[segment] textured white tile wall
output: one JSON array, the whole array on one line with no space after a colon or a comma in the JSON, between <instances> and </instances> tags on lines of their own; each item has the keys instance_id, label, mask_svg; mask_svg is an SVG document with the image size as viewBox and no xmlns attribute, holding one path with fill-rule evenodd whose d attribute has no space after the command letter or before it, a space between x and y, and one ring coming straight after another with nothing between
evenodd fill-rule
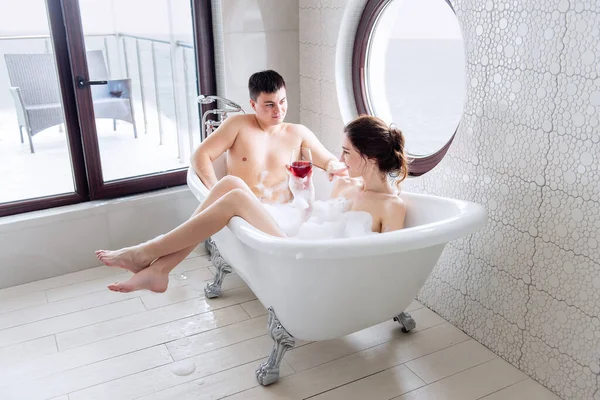
<instances>
[{"instance_id":1,"label":"textured white tile wall","mask_svg":"<svg viewBox=\"0 0 600 400\"><path fill-rule=\"evenodd\" d=\"M335 154L339 154L341 146L341 134L344 126L339 108L335 84L335 60L337 39L346 0L299 0L300 40L300 121L315 133L328 149Z\"/></svg>"},{"instance_id":2,"label":"textured white tile wall","mask_svg":"<svg viewBox=\"0 0 600 400\"><path fill-rule=\"evenodd\" d=\"M266 69L273 69L280 73L286 81L289 105L286 121L296 123L300 122L299 41L299 0L212 0L213 18L213 27L215 42L215 56L217 68L217 89L219 94L237 102L248 112L253 112L249 104L247 85L248 79L252 73Z\"/></svg>"},{"instance_id":3,"label":"textured white tile wall","mask_svg":"<svg viewBox=\"0 0 600 400\"><path fill-rule=\"evenodd\" d=\"M420 294L420 300L475 338L565 399L600 399L600 178L600 2L593 0L565 0L491 1L460 0L453 2L465 37L468 61L466 78L469 90L464 116L458 135L447 156L433 172L405 184L405 189L475 201L485 205L491 219L485 230L469 238L450 244ZM313 129L332 151L337 151L343 125L335 90L335 52L340 22L348 3L355 0L300 0L300 60L301 122Z\"/></svg>"}]
</instances>

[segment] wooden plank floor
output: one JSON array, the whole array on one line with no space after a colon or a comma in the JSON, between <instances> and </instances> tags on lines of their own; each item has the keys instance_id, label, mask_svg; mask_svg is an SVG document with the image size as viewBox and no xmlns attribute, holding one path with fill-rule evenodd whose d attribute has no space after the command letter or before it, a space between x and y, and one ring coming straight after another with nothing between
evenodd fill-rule
<instances>
[{"instance_id":1,"label":"wooden plank floor","mask_svg":"<svg viewBox=\"0 0 600 400\"><path fill-rule=\"evenodd\" d=\"M269 355L272 343L266 329L266 310L240 278L234 274L225 279L224 292L219 299L204 299L203 286L212 276L207 257L197 250L173 272L185 271L189 278L185 280L172 279L169 289L164 295L145 292L121 294L108 291L105 285L130 276L128 272L119 269L100 267L0 290L0 396L2 400L19 399L91 400L96 399L241 399L369 399L455 399L459 400L478 399L494 400L511 399L558 399L547 390L431 311L415 301L408 310L417 322L417 330L403 335L398 324L391 320L345 337L325 342L299 342L283 359L280 381L266 388L258 385L254 373L255 367ZM187 375L175 374L181 368L193 368L193 372Z\"/></svg>"}]
</instances>

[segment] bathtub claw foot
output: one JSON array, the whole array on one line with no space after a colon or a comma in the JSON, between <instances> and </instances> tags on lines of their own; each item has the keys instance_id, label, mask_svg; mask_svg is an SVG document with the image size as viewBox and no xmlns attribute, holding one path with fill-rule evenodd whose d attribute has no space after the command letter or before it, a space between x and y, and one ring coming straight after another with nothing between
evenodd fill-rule
<instances>
[{"instance_id":1,"label":"bathtub claw foot","mask_svg":"<svg viewBox=\"0 0 600 400\"><path fill-rule=\"evenodd\" d=\"M295 340L284 328L276 316L272 307L269 307L268 328L271 336L274 341L274 345L271 353L267 361L260 364L256 371L255 370L257 380L261 385L266 386L271 384L277 381L279 377L279 368L284 355L287 351L295 345Z\"/></svg>"},{"instance_id":2,"label":"bathtub claw foot","mask_svg":"<svg viewBox=\"0 0 600 400\"><path fill-rule=\"evenodd\" d=\"M416 328L416 324L413 318L406 312L404 312L394 317L394 321L395 321L399 322L402 326L401 330L406 333Z\"/></svg>"},{"instance_id":3,"label":"bathtub claw foot","mask_svg":"<svg viewBox=\"0 0 600 400\"><path fill-rule=\"evenodd\" d=\"M210 256L212 256L213 251L216 246L212 238L209 237L204 243L205 244L205 248Z\"/></svg>"},{"instance_id":4,"label":"bathtub claw foot","mask_svg":"<svg viewBox=\"0 0 600 400\"><path fill-rule=\"evenodd\" d=\"M211 261L216 270L215 276L213 282L207 284L204 290L206 298L210 298L209 299L218 297L221 293L221 286L226 275L232 272L231 266L224 260L213 241L211 255Z\"/></svg>"}]
</instances>

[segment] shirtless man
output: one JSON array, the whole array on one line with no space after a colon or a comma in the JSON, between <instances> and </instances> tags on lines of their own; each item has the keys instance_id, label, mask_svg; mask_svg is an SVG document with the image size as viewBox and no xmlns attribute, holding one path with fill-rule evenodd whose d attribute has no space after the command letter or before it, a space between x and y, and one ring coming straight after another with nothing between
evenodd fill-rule
<instances>
[{"instance_id":1,"label":"shirtless man","mask_svg":"<svg viewBox=\"0 0 600 400\"><path fill-rule=\"evenodd\" d=\"M218 182L212 162L227 151L227 174L241 178L248 186L259 200L265 203L289 202L293 197L288 184L288 173L285 165L290 163L292 148L306 147L311 150L313 165L327 171L331 179L334 175L343 176L347 175L345 165L326 149L309 129L299 124L283 123L287 110L287 97L284 79L275 71L268 70L253 74L249 80L250 103L256 114L230 116L207 138L200 145L192 156L191 166L209 190ZM136 274L130 281L108 286L112 290L122 291L134 288L145 288L155 291L163 291L167 289L164 279L157 281L151 279L150 273L138 274L148 266L124 261L122 254L127 254L127 248L115 252L97 251L96 256L108 266L119 266ZM188 256L195 249L195 244L152 261L153 270L171 270ZM205 208L204 202L196 210L191 217L192 219Z\"/></svg>"},{"instance_id":2,"label":"shirtless man","mask_svg":"<svg viewBox=\"0 0 600 400\"><path fill-rule=\"evenodd\" d=\"M276 71L268 70L255 73L249 79L250 104L255 114L230 116L201 144L192 156L191 166L209 190L218 182L212 162L227 151L227 174L242 178L261 201L269 203L278 202L283 203L292 200L292 195L287 185L288 176L285 165L289 164L291 153L294 148L305 147L311 150L313 165L327 171L331 175L346 175L345 169L335 156L328 151L310 130L302 125L283 122L286 115L288 104L284 79Z\"/></svg>"}]
</instances>

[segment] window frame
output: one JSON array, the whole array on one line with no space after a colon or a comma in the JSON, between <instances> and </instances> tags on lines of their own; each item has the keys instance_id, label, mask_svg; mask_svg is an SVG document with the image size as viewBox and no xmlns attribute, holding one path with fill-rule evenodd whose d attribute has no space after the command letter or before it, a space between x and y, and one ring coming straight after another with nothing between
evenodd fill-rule
<instances>
[{"instance_id":1,"label":"window frame","mask_svg":"<svg viewBox=\"0 0 600 400\"><path fill-rule=\"evenodd\" d=\"M358 114L361 115L375 115L371 106L369 99L366 78L366 66L369 47L373 30L379 17L388 4L394 0L367 0L357 27L353 48L352 61L352 81L354 98ZM413 156L409 154L410 159L409 172L409 176L420 176L432 170L445 156L457 133L460 123L460 121L451 137L443 147L434 153L426 156ZM456 14L455 10L449 0L444 0L452 10Z\"/></svg>"},{"instance_id":2,"label":"window frame","mask_svg":"<svg viewBox=\"0 0 600 400\"><path fill-rule=\"evenodd\" d=\"M90 91L76 89L75 76L80 75L79 71L87 71L87 61L85 57L84 39L78 0L46 0L50 30L61 91L67 136L67 144L70 155L75 189L73 193L61 194L22 200L0 204L0 217L35 211L101 199L105 199L141 193L186 184L187 169L146 175L123 179L107 183L103 181L97 137L95 121L91 113L80 113L77 105L93 109ZM216 73L215 69L211 3L203 0L190 0L192 12L197 82L198 93L216 93ZM198 105L198 117L216 105Z\"/></svg>"}]
</instances>

